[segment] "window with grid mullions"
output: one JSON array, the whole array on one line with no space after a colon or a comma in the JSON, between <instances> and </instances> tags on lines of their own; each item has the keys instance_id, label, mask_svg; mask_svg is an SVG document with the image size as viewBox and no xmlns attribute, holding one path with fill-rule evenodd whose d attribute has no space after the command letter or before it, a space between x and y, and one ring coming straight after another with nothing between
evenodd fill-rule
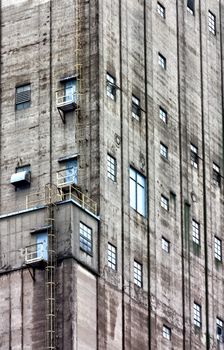
<instances>
[{"instance_id":1,"label":"window with grid mullions","mask_svg":"<svg viewBox=\"0 0 224 350\"><path fill-rule=\"evenodd\" d=\"M201 306L199 304L195 303L194 304L194 325L200 328L201 326Z\"/></svg>"},{"instance_id":2,"label":"window with grid mullions","mask_svg":"<svg viewBox=\"0 0 224 350\"><path fill-rule=\"evenodd\" d=\"M168 340L171 340L171 329L165 325L163 325L163 337Z\"/></svg>"},{"instance_id":3,"label":"window with grid mullions","mask_svg":"<svg viewBox=\"0 0 224 350\"><path fill-rule=\"evenodd\" d=\"M191 152L191 165L195 168L197 169L198 167L198 149L195 145L191 144L190 148Z\"/></svg>"},{"instance_id":4,"label":"window with grid mullions","mask_svg":"<svg viewBox=\"0 0 224 350\"><path fill-rule=\"evenodd\" d=\"M170 251L170 243L166 238L162 237L162 249L167 253L171 252Z\"/></svg>"},{"instance_id":5,"label":"window with grid mullions","mask_svg":"<svg viewBox=\"0 0 224 350\"><path fill-rule=\"evenodd\" d=\"M218 261L222 261L222 242L219 238L215 236L214 249L215 257Z\"/></svg>"},{"instance_id":6,"label":"window with grid mullions","mask_svg":"<svg viewBox=\"0 0 224 350\"><path fill-rule=\"evenodd\" d=\"M167 114L166 110L161 107L159 109L159 115L161 120L166 124L167 124L168 118L167 119Z\"/></svg>"},{"instance_id":7,"label":"window with grid mullions","mask_svg":"<svg viewBox=\"0 0 224 350\"><path fill-rule=\"evenodd\" d=\"M166 145L161 142L160 143L160 153L162 156L163 157L166 159L168 159L168 147Z\"/></svg>"},{"instance_id":8,"label":"window with grid mullions","mask_svg":"<svg viewBox=\"0 0 224 350\"><path fill-rule=\"evenodd\" d=\"M131 167L130 167L130 206L143 216L146 216L146 178L133 168Z\"/></svg>"},{"instance_id":9,"label":"window with grid mullions","mask_svg":"<svg viewBox=\"0 0 224 350\"><path fill-rule=\"evenodd\" d=\"M192 221L192 236L193 242L194 242L199 245L200 245L200 225L197 221L193 220Z\"/></svg>"},{"instance_id":10,"label":"window with grid mullions","mask_svg":"<svg viewBox=\"0 0 224 350\"><path fill-rule=\"evenodd\" d=\"M138 120L140 119L141 114L140 99L133 95L132 96L132 117Z\"/></svg>"},{"instance_id":11,"label":"window with grid mullions","mask_svg":"<svg viewBox=\"0 0 224 350\"><path fill-rule=\"evenodd\" d=\"M165 7L159 2L157 2L157 13L163 18L165 18Z\"/></svg>"},{"instance_id":12,"label":"window with grid mullions","mask_svg":"<svg viewBox=\"0 0 224 350\"><path fill-rule=\"evenodd\" d=\"M107 74L107 96L111 98L113 100L117 99L116 98L116 79L108 73Z\"/></svg>"},{"instance_id":13,"label":"window with grid mullions","mask_svg":"<svg viewBox=\"0 0 224 350\"><path fill-rule=\"evenodd\" d=\"M213 163L213 180L214 184L217 184L215 185L220 186L221 184L221 180L220 167L215 163Z\"/></svg>"},{"instance_id":14,"label":"window with grid mullions","mask_svg":"<svg viewBox=\"0 0 224 350\"><path fill-rule=\"evenodd\" d=\"M109 154L107 154L107 174L108 178L109 178L114 182L116 182L116 159Z\"/></svg>"},{"instance_id":15,"label":"window with grid mullions","mask_svg":"<svg viewBox=\"0 0 224 350\"><path fill-rule=\"evenodd\" d=\"M216 320L216 336L218 341L223 342L224 340L224 336L223 321L221 319L217 317Z\"/></svg>"},{"instance_id":16,"label":"window with grid mullions","mask_svg":"<svg viewBox=\"0 0 224 350\"><path fill-rule=\"evenodd\" d=\"M214 35L216 35L216 17L210 10L208 13L208 27L210 32Z\"/></svg>"},{"instance_id":17,"label":"window with grid mullions","mask_svg":"<svg viewBox=\"0 0 224 350\"><path fill-rule=\"evenodd\" d=\"M160 52L158 55L159 65L160 65L162 69L166 70L166 59Z\"/></svg>"},{"instance_id":18,"label":"window with grid mullions","mask_svg":"<svg viewBox=\"0 0 224 350\"><path fill-rule=\"evenodd\" d=\"M161 195L161 202L160 203L162 208L164 208L167 212L169 209L169 202L168 198L163 195Z\"/></svg>"},{"instance_id":19,"label":"window with grid mullions","mask_svg":"<svg viewBox=\"0 0 224 350\"><path fill-rule=\"evenodd\" d=\"M108 244L108 265L112 270L116 270L117 268L117 248L113 245L109 243Z\"/></svg>"},{"instance_id":20,"label":"window with grid mullions","mask_svg":"<svg viewBox=\"0 0 224 350\"><path fill-rule=\"evenodd\" d=\"M138 263L135 259L134 262L134 282L138 287L142 287L142 264Z\"/></svg>"},{"instance_id":21,"label":"window with grid mullions","mask_svg":"<svg viewBox=\"0 0 224 350\"><path fill-rule=\"evenodd\" d=\"M91 255L92 253L92 229L87 226L81 222L80 223L80 248L87 253Z\"/></svg>"}]
</instances>

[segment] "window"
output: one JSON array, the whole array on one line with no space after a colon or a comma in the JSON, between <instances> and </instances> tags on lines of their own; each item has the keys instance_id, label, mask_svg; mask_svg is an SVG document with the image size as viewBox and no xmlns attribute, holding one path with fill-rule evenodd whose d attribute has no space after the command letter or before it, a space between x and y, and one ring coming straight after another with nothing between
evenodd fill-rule
<instances>
[{"instance_id":1,"label":"window","mask_svg":"<svg viewBox=\"0 0 224 350\"><path fill-rule=\"evenodd\" d=\"M215 248L214 246L215 254L215 258L220 261L222 261L222 241L217 237L215 237Z\"/></svg>"},{"instance_id":2,"label":"window","mask_svg":"<svg viewBox=\"0 0 224 350\"><path fill-rule=\"evenodd\" d=\"M167 116L167 113L161 106L159 109L159 115L161 120L162 120L166 125L168 120Z\"/></svg>"},{"instance_id":3,"label":"window","mask_svg":"<svg viewBox=\"0 0 224 350\"><path fill-rule=\"evenodd\" d=\"M194 9L195 3L194 5L194 0L187 0L187 7L188 11L192 14L194 14Z\"/></svg>"},{"instance_id":4,"label":"window","mask_svg":"<svg viewBox=\"0 0 224 350\"><path fill-rule=\"evenodd\" d=\"M146 216L146 180L144 176L142 175L137 171L131 167L130 168L130 206L143 216Z\"/></svg>"},{"instance_id":5,"label":"window","mask_svg":"<svg viewBox=\"0 0 224 350\"><path fill-rule=\"evenodd\" d=\"M191 165L195 168L197 169L198 167L198 148L192 144L191 144L190 148L191 152Z\"/></svg>"},{"instance_id":6,"label":"window","mask_svg":"<svg viewBox=\"0 0 224 350\"><path fill-rule=\"evenodd\" d=\"M163 337L168 340L171 340L171 329L165 325L163 325Z\"/></svg>"},{"instance_id":7,"label":"window","mask_svg":"<svg viewBox=\"0 0 224 350\"><path fill-rule=\"evenodd\" d=\"M170 242L166 239L163 237L162 238L162 249L167 253L171 252L170 251Z\"/></svg>"},{"instance_id":8,"label":"window","mask_svg":"<svg viewBox=\"0 0 224 350\"><path fill-rule=\"evenodd\" d=\"M108 73L107 74L107 96L108 96L113 100L117 99L116 98L116 79Z\"/></svg>"},{"instance_id":9,"label":"window","mask_svg":"<svg viewBox=\"0 0 224 350\"><path fill-rule=\"evenodd\" d=\"M218 185L219 186L221 185L221 181L220 168L217 164L213 163L213 180L214 184Z\"/></svg>"},{"instance_id":10,"label":"window","mask_svg":"<svg viewBox=\"0 0 224 350\"><path fill-rule=\"evenodd\" d=\"M81 222L80 223L80 248L87 253L91 255L92 253L92 229L87 226Z\"/></svg>"},{"instance_id":11,"label":"window","mask_svg":"<svg viewBox=\"0 0 224 350\"><path fill-rule=\"evenodd\" d=\"M167 212L169 209L169 202L168 198L167 198L163 195L161 195L161 207L165 209Z\"/></svg>"},{"instance_id":12,"label":"window","mask_svg":"<svg viewBox=\"0 0 224 350\"><path fill-rule=\"evenodd\" d=\"M194 325L200 328L201 326L201 306L199 304L195 303L194 304Z\"/></svg>"},{"instance_id":13,"label":"window","mask_svg":"<svg viewBox=\"0 0 224 350\"><path fill-rule=\"evenodd\" d=\"M27 84L22 86L16 87L16 102L15 100L16 106L16 110L20 110L25 109L30 107L31 103L31 85L29 84Z\"/></svg>"},{"instance_id":14,"label":"window","mask_svg":"<svg viewBox=\"0 0 224 350\"><path fill-rule=\"evenodd\" d=\"M216 319L216 331L217 339L218 341L223 342L224 338L223 340L223 321L221 319L217 318Z\"/></svg>"},{"instance_id":15,"label":"window","mask_svg":"<svg viewBox=\"0 0 224 350\"><path fill-rule=\"evenodd\" d=\"M159 53L158 57L159 55L159 64L161 67L161 68L165 70L166 68L166 59L163 55Z\"/></svg>"},{"instance_id":16,"label":"window","mask_svg":"<svg viewBox=\"0 0 224 350\"><path fill-rule=\"evenodd\" d=\"M64 96L65 102L75 102L77 101L76 90L76 86L77 82L76 79L68 79L68 80L64 82Z\"/></svg>"},{"instance_id":17,"label":"window","mask_svg":"<svg viewBox=\"0 0 224 350\"><path fill-rule=\"evenodd\" d=\"M158 2L157 5L157 13L163 18L165 18L165 8L162 4Z\"/></svg>"},{"instance_id":18,"label":"window","mask_svg":"<svg viewBox=\"0 0 224 350\"><path fill-rule=\"evenodd\" d=\"M210 32L214 35L216 35L216 17L210 10L208 13L208 28Z\"/></svg>"},{"instance_id":19,"label":"window","mask_svg":"<svg viewBox=\"0 0 224 350\"><path fill-rule=\"evenodd\" d=\"M116 159L110 155L108 153L107 156L107 174L108 178L109 178L114 182L116 182Z\"/></svg>"},{"instance_id":20,"label":"window","mask_svg":"<svg viewBox=\"0 0 224 350\"><path fill-rule=\"evenodd\" d=\"M46 261L48 260L48 232L46 231L42 231L44 232L37 233L36 236L36 257L40 259L42 259Z\"/></svg>"},{"instance_id":21,"label":"window","mask_svg":"<svg viewBox=\"0 0 224 350\"><path fill-rule=\"evenodd\" d=\"M192 238L193 242L194 242L199 245L200 243L200 225L197 221L193 220L192 221Z\"/></svg>"},{"instance_id":22,"label":"window","mask_svg":"<svg viewBox=\"0 0 224 350\"><path fill-rule=\"evenodd\" d=\"M70 159L66 161L66 168L65 179L64 179L67 184L77 184L78 182L78 163L77 158L73 159Z\"/></svg>"},{"instance_id":23,"label":"window","mask_svg":"<svg viewBox=\"0 0 224 350\"><path fill-rule=\"evenodd\" d=\"M134 262L134 282L138 287L142 287L142 264L138 263L135 259Z\"/></svg>"},{"instance_id":24,"label":"window","mask_svg":"<svg viewBox=\"0 0 224 350\"><path fill-rule=\"evenodd\" d=\"M140 103L140 99L139 99L133 95L132 96L132 117L133 117L138 120L140 119L141 113Z\"/></svg>"},{"instance_id":25,"label":"window","mask_svg":"<svg viewBox=\"0 0 224 350\"><path fill-rule=\"evenodd\" d=\"M116 270L117 268L117 248L111 244L109 242L108 244L108 265L112 270Z\"/></svg>"},{"instance_id":26,"label":"window","mask_svg":"<svg viewBox=\"0 0 224 350\"><path fill-rule=\"evenodd\" d=\"M160 153L164 158L168 159L168 147L166 146L161 142L160 145Z\"/></svg>"}]
</instances>

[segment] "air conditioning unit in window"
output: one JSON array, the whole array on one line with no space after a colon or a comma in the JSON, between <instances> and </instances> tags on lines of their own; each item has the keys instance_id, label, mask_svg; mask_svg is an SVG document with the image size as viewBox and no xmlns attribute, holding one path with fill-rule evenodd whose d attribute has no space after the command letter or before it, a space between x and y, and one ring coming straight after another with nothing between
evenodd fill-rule
<instances>
[{"instance_id":1,"label":"air conditioning unit in window","mask_svg":"<svg viewBox=\"0 0 224 350\"><path fill-rule=\"evenodd\" d=\"M26 170L24 171L23 171L15 173L11 176L11 180L10 183L14 185L16 187L23 187L29 185L30 185L31 179L31 172Z\"/></svg>"}]
</instances>

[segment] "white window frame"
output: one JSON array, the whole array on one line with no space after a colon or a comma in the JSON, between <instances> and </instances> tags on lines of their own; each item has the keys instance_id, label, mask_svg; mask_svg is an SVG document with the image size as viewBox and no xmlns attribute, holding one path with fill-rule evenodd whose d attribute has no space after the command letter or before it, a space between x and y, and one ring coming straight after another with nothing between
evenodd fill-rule
<instances>
[{"instance_id":1,"label":"white window frame","mask_svg":"<svg viewBox=\"0 0 224 350\"><path fill-rule=\"evenodd\" d=\"M146 216L146 180L145 176L144 176L135 169L132 167L130 167L129 175L130 187L130 206L134 209L140 214L144 216Z\"/></svg>"},{"instance_id":2,"label":"white window frame","mask_svg":"<svg viewBox=\"0 0 224 350\"><path fill-rule=\"evenodd\" d=\"M221 184L221 179L220 168L217 164L213 162L213 182L218 186L222 185Z\"/></svg>"},{"instance_id":3,"label":"white window frame","mask_svg":"<svg viewBox=\"0 0 224 350\"><path fill-rule=\"evenodd\" d=\"M200 225L196 220L192 219L192 238L193 242L199 245L200 245Z\"/></svg>"},{"instance_id":4,"label":"white window frame","mask_svg":"<svg viewBox=\"0 0 224 350\"><path fill-rule=\"evenodd\" d=\"M162 250L169 254L170 252L170 243L166 238L162 236Z\"/></svg>"},{"instance_id":5,"label":"white window frame","mask_svg":"<svg viewBox=\"0 0 224 350\"><path fill-rule=\"evenodd\" d=\"M80 221L79 233L79 237L80 249L90 255L92 255L92 249L93 251L92 242L92 229L88 226L82 222Z\"/></svg>"},{"instance_id":6,"label":"white window frame","mask_svg":"<svg viewBox=\"0 0 224 350\"><path fill-rule=\"evenodd\" d=\"M215 36L216 34L216 17L209 9L208 14L208 28L211 33Z\"/></svg>"},{"instance_id":7,"label":"white window frame","mask_svg":"<svg viewBox=\"0 0 224 350\"><path fill-rule=\"evenodd\" d=\"M222 260L222 240L216 236L214 238L214 251L215 259L216 259L221 262Z\"/></svg>"},{"instance_id":8,"label":"white window frame","mask_svg":"<svg viewBox=\"0 0 224 350\"><path fill-rule=\"evenodd\" d=\"M139 97L138 99L135 95L132 95L132 117L138 120L140 120L141 114L140 101Z\"/></svg>"},{"instance_id":9,"label":"white window frame","mask_svg":"<svg viewBox=\"0 0 224 350\"><path fill-rule=\"evenodd\" d=\"M166 15L165 8L160 2L157 2L157 12L164 20Z\"/></svg>"},{"instance_id":10,"label":"white window frame","mask_svg":"<svg viewBox=\"0 0 224 350\"><path fill-rule=\"evenodd\" d=\"M171 339L171 328L165 325L163 325L163 330L162 335L163 333L163 338L164 338L170 341Z\"/></svg>"},{"instance_id":11,"label":"white window frame","mask_svg":"<svg viewBox=\"0 0 224 350\"><path fill-rule=\"evenodd\" d=\"M116 99L116 78L111 75L108 72L107 74L107 91L106 89L107 93L107 96L111 98L111 99L115 101Z\"/></svg>"},{"instance_id":12,"label":"white window frame","mask_svg":"<svg viewBox=\"0 0 224 350\"><path fill-rule=\"evenodd\" d=\"M164 56L160 53L158 53L158 62L160 67L164 70L166 70L167 65L165 56Z\"/></svg>"},{"instance_id":13,"label":"white window frame","mask_svg":"<svg viewBox=\"0 0 224 350\"><path fill-rule=\"evenodd\" d=\"M115 271L117 270L117 248L115 246L108 242L107 259L108 263L108 267Z\"/></svg>"},{"instance_id":14,"label":"white window frame","mask_svg":"<svg viewBox=\"0 0 224 350\"><path fill-rule=\"evenodd\" d=\"M217 317L216 320L216 335L217 341L222 342L223 342L224 338L223 340L223 332L224 328L223 330L224 323L221 319ZM218 327L221 331L221 334L218 334Z\"/></svg>"},{"instance_id":15,"label":"white window frame","mask_svg":"<svg viewBox=\"0 0 224 350\"><path fill-rule=\"evenodd\" d=\"M194 317L193 322L194 320L194 325L199 328L201 328L202 321L201 316L201 305L200 305L195 302L194 301L194 305L193 309L194 313L193 312Z\"/></svg>"},{"instance_id":16,"label":"white window frame","mask_svg":"<svg viewBox=\"0 0 224 350\"><path fill-rule=\"evenodd\" d=\"M166 110L160 106L159 109L159 115L161 120L166 124L167 124L168 120L168 115Z\"/></svg>"},{"instance_id":17,"label":"white window frame","mask_svg":"<svg viewBox=\"0 0 224 350\"><path fill-rule=\"evenodd\" d=\"M113 182L117 182L116 181L117 165L116 160L115 158L108 153L107 156L107 177L113 181Z\"/></svg>"},{"instance_id":18,"label":"white window frame","mask_svg":"<svg viewBox=\"0 0 224 350\"><path fill-rule=\"evenodd\" d=\"M168 147L164 144L161 142L160 143L160 155L166 159L167 161L168 159Z\"/></svg>"},{"instance_id":19,"label":"white window frame","mask_svg":"<svg viewBox=\"0 0 224 350\"><path fill-rule=\"evenodd\" d=\"M161 193L161 197L160 201L161 207L167 211L169 211L169 199L165 196L162 194Z\"/></svg>"},{"instance_id":20,"label":"white window frame","mask_svg":"<svg viewBox=\"0 0 224 350\"><path fill-rule=\"evenodd\" d=\"M198 149L195 145L191 144L190 146L191 154L191 165L196 169L198 169Z\"/></svg>"},{"instance_id":21,"label":"white window frame","mask_svg":"<svg viewBox=\"0 0 224 350\"><path fill-rule=\"evenodd\" d=\"M134 284L141 288L143 287L143 268L142 264L135 260L134 261Z\"/></svg>"}]
</instances>

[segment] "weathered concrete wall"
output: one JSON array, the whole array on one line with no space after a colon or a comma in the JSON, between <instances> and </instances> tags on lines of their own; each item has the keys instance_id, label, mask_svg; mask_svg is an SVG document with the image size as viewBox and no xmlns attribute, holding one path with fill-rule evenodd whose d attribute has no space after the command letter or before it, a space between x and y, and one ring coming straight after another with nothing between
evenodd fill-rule
<instances>
[{"instance_id":1,"label":"weathered concrete wall","mask_svg":"<svg viewBox=\"0 0 224 350\"><path fill-rule=\"evenodd\" d=\"M101 170L101 219L107 223L101 229L101 246L103 250L108 240L118 247L118 272L120 279L110 279L116 288L122 290L121 279L125 294L123 305L123 334L127 348L139 349L138 339L131 324L138 316L135 308L130 307L131 302L127 303L135 294L133 283L133 260L137 259L143 263L143 277L142 306L138 295L137 302L142 314L145 313L151 328L148 334L148 326L142 334L141 349L172 349L201 349L216 347L216 317L223 319L222 294L223 266L214 260L214 234L222 239L222 201L223 191L213 184L212 175L212 161L223 167L222 71L221 32L224 24L220 23L223 4L219 1L195 1L195 15L190 14L187 9L186 2L165 0L161 2L166 7L166 18L162 19L157 12L157 1L143 2L109 1L100 2L100 46L101 98L100 102L101 114L101 158L104 164ZM129 168L130 164L148 178L148 199L149 216L146 220L129 207ZM117 161L118 174L117 183L111 183L110 178L104 183L107 161L107 152L113 154ZM116 103L106 96L105 75L107 71L115 77L118 85ZM143 111L140 123L131 117L131 97L133 93L140 98ZM202 306L202 327L198 332L193 323L193 306L194 301ZM200 247L196 250L192 240L192 218L200 223L201 236ZM195 170L191 165L190 156L190 143L197 145L199 152L199 169ZM216 15L217 32L215 37L208 30L208 9ZM169 161L165 160L158 154L161 140L169 148ZM171 343L162 337L162 324L168 325L172 330ZM160 197L162 193L170 200L170 208L168 213L160 207ZM162 235L170 241L171 250L169 256L162 251L161 242ZM108 347L105 341L107 334L106 328L100 327L100 345L103 349ZM168 124L164 124L159 117L159 105L168 112ZM167 58L167 68L165 72L158 64L158 52ZM107 283L101 282L100 294L102 299L107 295ZM112 214L117 216L116 224L111 220ZM116 143L117 135L121 138L121 144ZM147 295L150 287L150 298L147 302ZM116 191L117 197L110 194Z\"/></svg>"},{"instance_id":2,"label":"weathered concrete wall","mask_svg":"<svg viewBox=\"0 0 224 350\"><path fill-rule=\"evenodd\" d=\"M1 213L24 209L26 195L41 190L46 183L56 182L56 172L65 166L57 159L77 153L79 166L78 183L83 192L95 199L100 206L101 228L94 218L68 204L58 207L56 222L59 260L57 294L57 340L59 349L134 349L203 349L216 348L216 316L224 320L223 289L223 265L214 259L214 234L222 239L223 205L223 180L220 188L214 185L212 178L212 162L218 163L223 175L223 61L222 43L224 23L220 23L224 9L221 0L195 1L195 15L187 12L186 1L172 0L161 0L166 9L166 19L161 18L157 12L157 1L98 0L82 2L82 56L84 88L80 114L68 113L64 125L56 108L56 91L62 87L61 78L75 74L75 0L10 1L2 0L1 79L0 197ZM26 270L9 273L11 268L21 268L23 260L19 250L34 241L29 231L46 221L42 210L0 219L0 243L2 276L0 286L0 303L3 316L0 325L0 348L43 349L44 319L44 287L44 272L37 271L35 284ZM129 170L130 164L146 177L148 216L143 217L129 206ZM17 165L31 164L32 180L30 189L16 191L9 181ZM93 257L80 251L78 229L80 219L93 228ZM15 85L31 82L31 108L15 112ZM116 101L112 101L106 94L106 71L117 78ZM107 247L108 241L117 247L117 271L111 271L107 265ZM134 258L143 264L143 288L136 287L133 282L133 264ZM107 178L107 152L117 159L117 181L113 182ZM142 111L140 122L131 117L131 103L132 93L140 98ZM197 331L193 323L193 301L202 306L202 327ZM192 218L200 223L200 246L196 248L192 241ZM193 169L190 159L190 142L199 148L199 169ZM214 37L208 30L208 9L216 15L217 31ZM161 157L159 152L161 140L169 149L168 161ZM171 342L164 339L162 333L163 323L171 328ZM167 68L164 72L158 64L158 52L167 58ZM168 112L168 124L163 123L159 117L159 105ZM170 254L166 254L161 247L162 235L170 242ZM169 199L169 212L165 211L160 205L161 193ZM80 264L72 260L71 254Z\"/></svg>"},{"instance_id":3,"label":"weathered concrete wall","mask_svg":"<svg viewBox=\"0 0 224 350\"><path fill-rule=\"evenodd\" d=\"M35 282L27 269L14 272L0 276L0 293L1 297L0 304L1 308L0 335L0 346L1 350L16 349L36 350L45 349L45 287L45 271L35 270ZM58 268L57 291L57 295L60 301L57 304L57 319L58 323L57 334L58 349L96 349L96 340L97 336L96 329L97 300L96 283L96 278L89 272L70 259L63 262ZM88 337L86 332L88 327Z\"/></svg>"}]
</instances>

